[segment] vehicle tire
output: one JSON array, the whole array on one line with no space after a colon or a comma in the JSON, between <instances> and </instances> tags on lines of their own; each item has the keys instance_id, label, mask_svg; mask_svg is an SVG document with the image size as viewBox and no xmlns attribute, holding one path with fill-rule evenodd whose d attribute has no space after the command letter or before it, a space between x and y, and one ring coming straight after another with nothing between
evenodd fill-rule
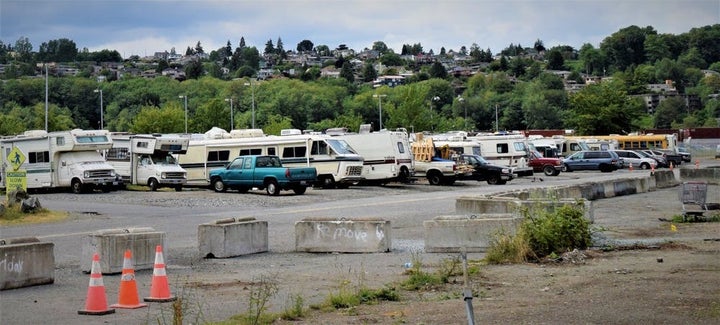
<instances>
[{"instance_id":1,"label":"vehicle tire","mask_svg":"<svg viewBox=\"0 0 720 325\"><path fill-rule=\"evenodd\" d=\"M608 165L604 164L600 164L602 165L599 165L599 170L604 173L612 172L612 168Z\"/></svg>"},{"instance_id":2,"label":"vehicle tire","mask_svg":"<svg viewBox=\"0 0 720 325\"><path fill-rule=\"evenodd\" d=\"M148 182L148 185L151 191L157 191L158 187L159 187L159 183L155 178L151 178Z\"/></svg>"},{"instance_id":3,"label":"vehicle tire","mask_svg":"<svg viewBox=\"0 0 720 325\"><path fill-rule=\"evenodd\" d=\"M305 193L307 188L308 187L302 186L298 186L294 188L293 187L293 192L297 195L301 195Z\"/></svg>"},{"instance_id":4,"label":"vehicle tire","mask_svg":"<svg viewBox=\"0 0 720 325\"><path fill-rule=\"evenodd\" d=\"M560 170L555 170L551 176L558 176L561 172Z\"/></svg>"},{"instance_id":5,"label":"vehicle tire","mask_svg":"<svg viewBox=\"0 0 720 325\"><path fill-rule=\"evenodd\" d=\"M647 163L641 163L639 167L641 168L639 169L645 170L650 169L650 165Z\"/></svg>"},{"instance_id":6,"label":"vehicle tire","mask_svg":"<svg viewBox=\"0 0 720 325\"><path fill-rule=\"evenodd\" d=\"M487 179L487 183L491 185L501 185L500 175L492 175Z\"/></svg>"},{"instance_id":7,"label":"vehicle tire","mask_svg":"<svg viewBox=\"0 0 720 325\"><path fill-rule=\"evenodd\" d=\"M572 172L572 170L567 164L563 164L562 171L565 172Z\"/></svg>"},{"instance_id":8,"label":"vehicle tire","mask_svg":"<svg viewBox=\"0 0 720 325\"><path fill-rule=\"evenodd\" d=\"M217 192L224 192L228 189L227 188L221 178L217 178L212 181L212 186L216 193Z\"/></svg>"},{"instance_id":9,"label":"vehicle tire","mask_svg":"<svg viewBox=\"0 0 720 325\"><path fill-rule=\"evenodd\" d=\"M554 167L550 165L547 165L543 167L543 171L546 176L555 176L556 171Z\"/></svg>"},{"instance_id":10,"label":"vehicle tire","mask_svg":"<svg viewBox=\"0 0 720 325\"><path fill-rule=\"evenodd\" d=\"M112 188L112 186L110 185L105 185L101 187L101 191L104 193L108 193L111 192Z\"/></svg>"},{"instance_id":11,"label":"vehicle tire","mask_svg":"<svg viewBox=\"0 0 720 325\"><path fill-rule=\"evenodd\" d=\"M178 185L174 187L174 188L176 192L181 192L183 187L182 185Z\"/></svg>"},{"instance_id":12,"label":"vehicle tire","mask_svg":"<svg viewBox=\"0 0 720 325\"><path fill-rule=\"evenodd\" d=\"M267 180L265 184L267 194L272 196L276 196L279 195L281 190L276 180Z\"/></svg>"},{"instance_id":13,"label":"vehicle tire","mask_svg":"<svg viewBox=\"0 0 720 325\"><path fill-rule=\"evenodd\" d=\"M404 166L402 166L400 172L398 176L398 181L402 183L408 183L410 180L410 173L408 169Z\"/></svg>"},{"instance_id":14,"label":"vehicle tire","mask_svg":"<svg viewBox=\"0 0 720 325\"><path fill-rule=\"evenodd\" d=\"M77 179L73 179L71 183L71 191L75 194L79 194L83 193L83 185L81 181Z\"/></svg>"},{"instance_id":15,"label":"vehicle tire","mask_svg":"<svg viewBox=\"0 0 720 325\"><path fill-rule=\"evenodd\" d=\"M332 176L325 176L319 179L320 186L324 189L334 189L336 186L334 179Z\"/></svg>"},{"instance_id":16,"label":"vehicle tire","mask_svg":"<svg viewBox=\"0 0 720 325\"><path fill-rule=\"evenodd\" d=\"M441 184L443 180L443 175L439 172L435 171L431 171L427 176L427 179L430 185L441 185Z\"/></svg>"}]
</instances>

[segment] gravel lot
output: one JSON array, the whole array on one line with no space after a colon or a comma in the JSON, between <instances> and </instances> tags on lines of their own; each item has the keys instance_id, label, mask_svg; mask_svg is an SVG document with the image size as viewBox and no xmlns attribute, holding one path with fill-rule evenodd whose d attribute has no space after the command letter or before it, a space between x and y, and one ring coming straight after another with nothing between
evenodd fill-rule
<instances>
[{"instance_id":1,"label":"gravel lot","mask_svg":"<svg viewBox=\"0 0 720 325\"><path fill-rule=\"evenodd\" d=\"M186 298L186 323L223 320L245 310L249 294L262 276L274 278L280 291L271 301L270 310L279 311L287 307L291 296L302 295L306 305L320 303L332 292L347 283L378 287L405 279L403 264L412 260L413 253L422 251L422 221L437 214L433 211L399 210L393 218L393 251L385 254L317 254L295 253L292 225L299 216L326 213L340 206L369 206L380 197L423 201L430 197L451 197L497 189L484 183L458 182L456 186L437 187L421 184L378 187L356 187L346 190L311 190L302 196L287 194L272 198L259 191L244 195L233 193L214 193L206 190L164 191L153 193L124 191L107 194L74 195L62 193L42 194L41 199L54 209L74 211L69 219L59 224L3 227L1 233L21 236L66 227L60 235L44 235L47 240L56 241L56 284L0 292L0 324L52 323L57 324L124 324L171 323L169 304L153 304L142 310L118 310L116 314L99 317L78 316L76 311L84 306L88 277L79 271L80 255L72 249L87 227L98 229L138 225L132 214L137 209L147 214L142 217L159 229L178 227L185 230L168 235L167 268L173 293ZM686 323L710 324L720 322L720 246L704 240L720 237L718 223L678 225L678 231L670 232L668 223L657 218L670 218L681 211L677 187L647 193L594 201L595 225L599 229L598 238L608 242L654 245L670 240L686 244L688 248L670 250L599 253L585 266L542 266L536 265L488 266L472 281L482 295L476 299L476 314L484 316L482 323L644 323ZM464 305L456 287L448 289L453 299L441 299L442 290L404 297L402 302L358 308L351 312L315 313L300 323L314 324L375 323L414 323L433 324L464 323ZM270 252L228 259L203 259L196 254L196 224L225 217L251 215L271 219ZM683 288L680 296L701 298L675 306L659 305L651 318L649 310L632 317L621 314L649 307L641 303L649 293L672 290L673 284L662 285L664 276ZM540 182L533 179L514 180L503 189L551 185L562 180L580 181L587 173L562 173L560 178ZM104 276L109 303L116 301L119 276ZM709 306L709 318L688 318L694 311L671 309L686 308L693 303ZM148 292L152 270L136 271L140 296ZM421 253L423 263L432 268L453 255ZM720 187L711 185L708 195L710 201L720 202ZM448 198L437 209L451 209L455 203ZM718 304L719 315L713 317L712 301ZM622 313L602 305L610 299L612 308L622 308ZM666 257L664 265L654 262L658 256ZM176 213L187 217L176 219L167 217ZM470 254L469 259L480 259L483 254ZM583 282L581 275L586 275L593 283ZM655 274L657 265L663 266L662 273ZM361 216L363 209L348 210ZM632 275L622 278L616 275L623 272ZM697 281L706 281L707 285L698 287ZM619 290L624 287L633 288L634 292ZM691 280L685 284L679 275ZM558 308L563 312L547 312Z\"/></svg>"}]
</instances>

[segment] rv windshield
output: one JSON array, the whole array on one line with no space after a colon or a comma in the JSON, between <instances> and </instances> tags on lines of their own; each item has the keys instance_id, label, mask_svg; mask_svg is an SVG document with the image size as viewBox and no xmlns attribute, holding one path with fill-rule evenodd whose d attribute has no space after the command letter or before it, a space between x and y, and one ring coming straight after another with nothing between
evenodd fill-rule
<instances>
[{"instance_id":1,"label":"rv windshield","mask_svg":"<svg viewBox=\"0 0 720 325\"><path fill-rule=\"evenodd\" d=\"M330 146L332 150L339 154L357 154L353 148L344 140L334 139L328 139L327 142Z\"/></svg>"},{"instance_id":2,"label":"rv windshield","mask_svg":"<svg viewBox=\"0 0 720 325\"><path fill-rule=\"evenodd\" d=\"M165 154L167 155L154 155L153 154L152 159L155 164L176 165L177 163L176 159L171 155L169 154Z\"/></svg>"}]
</instances>

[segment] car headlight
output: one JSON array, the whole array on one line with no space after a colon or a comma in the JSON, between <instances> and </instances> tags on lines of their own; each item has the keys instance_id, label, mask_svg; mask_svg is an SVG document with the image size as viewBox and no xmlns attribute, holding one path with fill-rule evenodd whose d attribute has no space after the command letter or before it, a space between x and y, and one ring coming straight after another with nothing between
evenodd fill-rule
<instances>
[{"instance_id":1,"label":"car headlight","mask_svg":"<svg viewBox=\"0 0 720 325\"><path fill-rule=\"evenodd\" d=\"M166 173L164 172L161 173L161 178L164 179L166 178Z\"/></svg>"},{"instance_id":2,"label":"car headlight","mask_svg":"<svg viewBox=\"0 0 720 325\"><path fill-rule=\"evenodd\" d=\"M85 171L83 174L84 179L85 178L89 178L90 176L90 175L89 171Z\"/></svg>"},{"instance_id":3,"label":"car headlight","mask_svg":"<svg viewBox=\"0 0 720 325\"><path fill-rule=\"evenodd\" d=\"M117 173L113 170L110 171L110 176L113 176L113 178L116 174Z\"/></svg>"},{"instance_id":4,"label":"car headlight","mask_svg":"<svg viewBox=\"0 0 720 325\"><path fill-rule=\"evenodd\" d=\"M507 169L505 168L500 171L504 174L508 174L511 173L510 169Z\"/></svg>"}]
</instances>

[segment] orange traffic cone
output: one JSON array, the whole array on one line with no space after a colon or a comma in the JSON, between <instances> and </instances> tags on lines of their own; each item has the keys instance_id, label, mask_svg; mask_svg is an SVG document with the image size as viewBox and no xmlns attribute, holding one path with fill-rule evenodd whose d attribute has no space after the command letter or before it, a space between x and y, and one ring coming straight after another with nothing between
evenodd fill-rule
<instances>
[{"instance_id":1,"label":"orange traffic cone","mask_svg":"<svg viewBox=\"0 0 720 325\"><path fill-rule=\"evenodd\" d=\"M655 175L655 164L652 164L651 167L651 176L654 175Z\"/></svg>"},{"instance_id":2,"label":"orange traffic cone","mask_svg":"<svg viewBox=\"0 0 720 325\"><path fill-rule=\"evenodd\" d=\"M168 302L176 300L178 298L171 296L162 252L162 246L158 245L156 247L156 255L154 264L154 268L150 293L150 297L145 297L143 301L154 302Z\"/></svg>"},{"instance_id":3,"label":"orange traffic cone","mask_svg":"<svg viewBox=\"0 0 720 325\"><path fill-rule=\"evenodd\" d=\"M115 309L109 309L107 303L105 289L100 269L101 269L99 262L99 254L95 253L93 256L90 279L86 300L86 305L84 310L79 310L77 314L86 315L103 315L115 313Z\"/></svg>"},{"instance_id":4,"label":"orange traffic cone","mask_svg":"<svg viewBox=\"0 0 720 325\"><path fill-rule=\"evenodd\" d=\"M132 261L132 254L130 250L126 250L124 254L124 259L120 285L118 303L110 306L116 308L123 308L132 309L145 307L148 305L139 302L139 296L137 286L135 279L134 269Z\"/></svg>"},{"instance_id":5,"label":"orange traffic cone","mask_svg":"<svg viewBox=\"0 0 720 325\"><path fill-rule=\"evenodd\" d=\"M634 170L633 165L632 163L629 163L629 171L632 172Z\"/></svg>"}]
</instances>

